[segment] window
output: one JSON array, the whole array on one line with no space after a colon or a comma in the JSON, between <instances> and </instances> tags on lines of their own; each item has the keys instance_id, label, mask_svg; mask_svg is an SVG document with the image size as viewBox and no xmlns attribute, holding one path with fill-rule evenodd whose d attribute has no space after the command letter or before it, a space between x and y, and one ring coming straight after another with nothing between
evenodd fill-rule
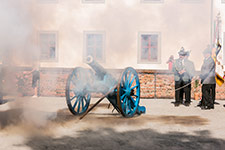
<instances>
[{"instance_id":1,"label":"window","mask_svg":"<svg viewBox=\"0 0 225 150\"><path fill-rule=\"evenodd\" d=\"M105 3L105 0L82 0L83 3Z\"/></svg>"},{"instance_id":2,"label":"window","mask_svg":"<svg viewBox=\"0 0 225 150\"><path fill-rule=\"evenodd\" d=\"M95 60L102 61L103 63L104 59L104 49L105 33L103 32L85 32L85 41L84 39L85 43L85 57L87 57L89 55L91 55Z\"/></svg>"},{"instance_id":3,"label":"window","mask_svg":"<svg viewBox=\"0 0 225 150\"><path fill-rule=\"evenodd\" d=\"M181 2L186 3L196 3L203 2L203 0L181 0Z\"/></svg>"},{"instance_id":4,"label":"window","mask_svg":"<svg viewBox=\"0 0 225 150\"><path fill-rule=\"evenodd\" d=\"M139 36L139 50L138 59L140 63L159 63L160 61L160 55L159 51L160 47L159 45L160 35L159 33L140 33Z\"/></svg>"},{"instance_id":5,"label":"window","mask_svg":"<svg viewBox=\"0 0 225 150\"><path fill-rule=\"evenodd\" d=\"M164 1L165 0L141 0L141 3L160 3Z\"/></svg>"},{"instance_id":6,"label":"window","mask_svg":"<svg viewBox=\"0 0 225 150\"><path fill-rule=\"evenodd\" d=\"M54 32L43 32L39 34L39 38L40 54L40 60L43 61L56 60L57 56L56 58L57 44L56 45L57 40L57 34Z\"/></svg>"},{"instance_id":7,"label":"window","mask_svg":"<svg viewBox=\"0 0 225 150\"><path fill-rule=\"evenodd\" d=\"M58 3L58 0L36 0L40 3Z\"/></svg>"}]
</instances>

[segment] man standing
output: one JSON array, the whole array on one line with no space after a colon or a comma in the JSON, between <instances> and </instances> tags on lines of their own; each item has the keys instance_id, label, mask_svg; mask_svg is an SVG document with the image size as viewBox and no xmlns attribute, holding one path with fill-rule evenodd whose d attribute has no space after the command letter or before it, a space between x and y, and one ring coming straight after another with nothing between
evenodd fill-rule
<instances>
[{"instance_id":1,"label":"man standing","mask_svg":"<svg viewBox=\"0 0 225 150\"><path fill-rule=\"evenodd\" d=\"M214 109L214 103L215 95L214 93L216 84L215 75L215 63L212 57L211 56L211 49L212 48L208 47L203 51L204 59L204 61L202 66L201 68L201 72L200 77L202 85L202 95L201 108L204 109Z\"/></svg>"},{"instance_id":2,"label":"man standing","mask_svg":"<svg viewBox=\"0 0 225 150\"><path fill-rule=\"evenodd\" d=\"M184 65L184 58L186 54L186 51L185 53L183 46L178 53L179 54L179 58L175 60L175 62L173 64L172 70L174 74L175 86L175 106L178 106L183 103L183 100L181 98L181 91L180 87L181 89L183 85L183 79L182 79L184 75L185 70Z\"/></svg>"},{"instance_id":3,"label":"man standing","mask_svg":"<svg viewBox=\"0 0 225 150\"><path fill-rule=\"evenodd\" d=\"M183 91L185 94L185 101L184 105L187 106L189 106L191 101L191 84L192 78L193 78L195 74L195 70L194 63L188 59L189 55L190 55L190 51L187 51L184 58L184 70L185 70L182 80L183 78L183 84L185 87L184 86Z\"/></svg>"}]
</instances>

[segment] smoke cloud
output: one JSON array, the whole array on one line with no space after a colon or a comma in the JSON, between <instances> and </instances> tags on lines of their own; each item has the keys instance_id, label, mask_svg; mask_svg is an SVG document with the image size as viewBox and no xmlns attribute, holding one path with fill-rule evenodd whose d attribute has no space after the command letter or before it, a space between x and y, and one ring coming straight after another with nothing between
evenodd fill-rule
<instances>
[{"instance_id":1,"label":"smoke cloud","mask_svg":"<svg viewBox=\"0 0 225 150\"><path fill-rule=\"evenodd\" d=\"M32 6L30 1L28 0L15 1L13 0L1 0L0 5L0 16L1 20L0 29L1 34L0 37L0 50L2 61L3 64L12 65L24 65L28 64L27 61L31 61L35 55L33 55L34 51L33 51L35 46L32 40L33 29L32 24L30 8L26 6Z\"/></svg>"},{"instance_id":2,"label":"smoke cloud","mask_svg":"<svg viewBox=\"0 0 225 150\"><path fill-rule=\"evenodd\" d=\"M22 123L26 126L27 125L37 127L42 127L46 125L48 120L55 117L56 114L52 114L40 111L36 107L39 107L38 103L35 107L28 102L32 99L31 98L21 97L17 97L19 93L17 88L17 67L32 67L34 62L37 61L39 54L38 56L36 33L35 29L36 29L35 23L40 18L34 18L37 16L36 11L34 5L34 1L30 0L0 0L0 16L1 20L0 27L0 53L1 71L0 69L2 83L1 84L1 94L4 93L4 99L8 100L8 96L13 96L14 102L9 102L9 109L5 112L1 112L0 120L1 120L0 128L7 127L18 123Z\"/></svg>"},{"instance_id":3,"label":"smoke cloud","mask_svg":"<svg viewBox=\"0 0 225 150\"><path fill-rule=\"evenodd\" d=\"M48 63L41 63L45 66L70 67L83 66L83 35L83 31L106 31L106 42L105 53L106 61L103 66L105 68L123 68L130 66L141 69L163 69L167 68L166 62L169 56L173 55L177 58L177 52L182 46L187 50L191 50L190 59L194 61L196 68L199 69L203 61L202 51L210 42L210 5L209 1L200 1L199 4L192 4L178 3L177 0L172 0L157 4L144 4L139 1L133 0L114 0L108 1L104 4L81 4L80 0L75 0L59 1L59 4L41 4L34 0L0 0L0 16L1 20L0 27L0 48L1 60L4 65L13 66L29 66L38 57L37 38L37 32L41 30L46 31L58 31L59 40L58 41L58 62ZM161 64L137 64L138 60L138 32L159 32L161 35L161 55ZM47 116L40 113L35 113L26 107L22 107L23 111L22 115L24 119L40 126L45 125ZM11 83L9 89L13 90L16 85ZM25 103L20 101L21 105Z\"/></svg>"}]
</instances>

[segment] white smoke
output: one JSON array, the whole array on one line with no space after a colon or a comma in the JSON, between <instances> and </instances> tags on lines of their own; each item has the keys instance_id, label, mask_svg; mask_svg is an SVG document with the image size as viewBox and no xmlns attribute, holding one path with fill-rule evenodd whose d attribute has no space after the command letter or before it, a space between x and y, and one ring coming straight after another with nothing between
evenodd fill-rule
<instances>
[{"instance_id":1,"label":"white smoke","mask_svg":"<svg viewBox=\"0 0 225 150\"><path fill-rule=\"evenodd\" d=\"M31 58L32 50L31 39L32 31L33 33L31 18L29 10L30 1L28 0L1 0L0 3L0 16L1 20L0 27L0 49L2 61L7 64L14 65L24 64L25 59Z\"/></svg>"}]
</instances>

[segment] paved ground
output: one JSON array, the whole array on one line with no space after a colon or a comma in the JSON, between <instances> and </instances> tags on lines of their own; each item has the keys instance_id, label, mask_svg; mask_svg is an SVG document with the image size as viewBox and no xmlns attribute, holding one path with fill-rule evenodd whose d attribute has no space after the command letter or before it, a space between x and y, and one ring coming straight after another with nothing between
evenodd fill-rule
<instances>
[{"instance_id":1,"label":"paved ground","mask_svg":"<svg viewBox=\"0 0 225 150\"><path fill-rule=\"evenodd\" d=\"M105 100L83 119L79 121L79 118L72 115L68 110L65 102L65 98L51 97L40 97L38 98L25 97L21 98L7 98L10 102L0 105L0 149L9 150L55 150L68 150L75 149L79 150L120 149L131 150L154 149L152 150L173 149L178 150L183 149L187 150L192 149L196 150L203 149L208 150L219 149L225 149L225 107L223 107L225 101L215 101L220 104L215 105L215 110L202 110L196 106L199 102L193 100L191 106L187 107L183 106L178 107L174 107L171 99L142 99L140 104L146 106L147 110L146 114L127 119L118 114L116 111L112 112L112 106L108 109L108 101ZM92 104L97 99L92 99Z\"/></svg>"}]
</instances>

